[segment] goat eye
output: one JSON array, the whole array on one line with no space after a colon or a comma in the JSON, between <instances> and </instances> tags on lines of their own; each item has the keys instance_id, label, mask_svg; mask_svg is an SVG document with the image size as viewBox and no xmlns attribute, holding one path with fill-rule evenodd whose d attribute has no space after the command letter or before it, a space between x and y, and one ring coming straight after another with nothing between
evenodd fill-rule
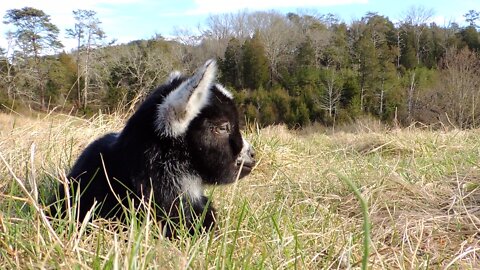
<instances>
[{"instance_id":1,"label":"goat eye","mask_svg":"<svg viewBox=\"0 0 480 270\"><path fill-rule=\"evenodd\" d=\"M211 129L214 133L219 134L230 134L231 130L231 128L230 123L227 122L220 125L216 125L211 127Z\"/></svg>"}]
</instances>

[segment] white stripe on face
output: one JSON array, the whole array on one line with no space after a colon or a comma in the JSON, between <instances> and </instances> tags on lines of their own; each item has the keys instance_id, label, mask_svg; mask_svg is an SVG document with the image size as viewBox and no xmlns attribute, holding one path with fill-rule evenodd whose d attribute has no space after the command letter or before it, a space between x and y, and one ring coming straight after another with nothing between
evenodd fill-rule
<instances>
[{"instance_id":1,"label":"white stripe on face","mask_svg":"<svg viewBox=\"0 0 480 270\"><path fill-rule=\"evenodd\" d=\"M243 138L242 137L243 142L243 146L241 151L240 154L240 158L244 160L249 160L251 158L249 152L251 146L249 142Z\"/></svg>"}]
</instances>

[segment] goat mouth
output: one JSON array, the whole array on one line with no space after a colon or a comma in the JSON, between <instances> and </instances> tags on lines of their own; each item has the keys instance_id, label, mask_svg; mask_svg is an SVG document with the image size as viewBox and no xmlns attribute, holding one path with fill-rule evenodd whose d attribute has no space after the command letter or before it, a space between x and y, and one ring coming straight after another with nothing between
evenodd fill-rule
<instances>
[{"instance_id":1,"label":"goat mouth","mask_svg":"<svg viewBox=\"0 0 480 270\"><path fill-rule=\"evenodd\" d=\"M240 168L243 175L249 174L253 169L255 165L255 162L244 162L243 165L241 161L238 161L236 165Z\"/></svg>"},{"instance_id":2,"label":"goat mouth","mask_svg":"<svg viewBox=\"0 0 480 270\"><path fill-rule=\"evenodd\" d=\"M241 167L242 171L248 172L252 171L253 167L253 165L243 165L242 169Z\"/></svg>"}]
</instances>

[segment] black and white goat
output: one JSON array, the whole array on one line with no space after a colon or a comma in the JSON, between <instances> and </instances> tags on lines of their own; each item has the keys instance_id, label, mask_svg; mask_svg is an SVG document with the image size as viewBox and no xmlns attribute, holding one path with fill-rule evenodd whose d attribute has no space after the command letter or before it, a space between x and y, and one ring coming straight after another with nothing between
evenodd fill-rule
<instances>
[{"instance_id":1,"label":"black and white goat","mask_svg":"<svg viewBox=\"0 0 480 270\"><path fill-rule=\"evenodd\" d=\"M210 59L190 77L184 77L178 72L172 73L168 82L157 89L144 101L130 118L121 132L108 134L91 143L80 156L67 177L69 181L70 198L66 198L65 188L60 186L58 192L62 204L52 206L51 211L53 216L64 216L68 206L73 204L75 195L80 196L76 204L77 219L83 220L96 201L99 206L95 212L98 217L111 218L122 216L119 204L127 205L127 197L137 202L152 197L158 218L162 220L168 219L178 223L181 215L185 219L185 223L191 230L199 217L203 216L203 229L210 229L215 224L215 211L204 194L204 186L230 183L249 174L255 164L253 148L243 139L239 129L238 113L231 93L216 82L216 62ZM167 225L166 235L171 237L174 232Z\"/></svg>"}]
</instances>

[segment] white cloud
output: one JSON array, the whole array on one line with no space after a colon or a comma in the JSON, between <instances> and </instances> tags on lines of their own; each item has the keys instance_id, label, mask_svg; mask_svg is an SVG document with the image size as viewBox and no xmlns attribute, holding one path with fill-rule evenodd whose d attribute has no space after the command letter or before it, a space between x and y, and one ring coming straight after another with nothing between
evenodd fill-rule
<instances>
[{"instance_id":1,"label":"white cloud","mask_svg":"<svg viewBox=\"0 0 480 270\"><path fill-rule=\"evenodd\" d=\"M195 5L196 7L186 12L187 15L195 15L217 13L225 13L244 9L253 10L264 10L280 8L305 8L316 7L333 6L353 4L367 4L369 0L252 0L234 1L212 0L194 0Z\"/></svg>"}]
</instances>

